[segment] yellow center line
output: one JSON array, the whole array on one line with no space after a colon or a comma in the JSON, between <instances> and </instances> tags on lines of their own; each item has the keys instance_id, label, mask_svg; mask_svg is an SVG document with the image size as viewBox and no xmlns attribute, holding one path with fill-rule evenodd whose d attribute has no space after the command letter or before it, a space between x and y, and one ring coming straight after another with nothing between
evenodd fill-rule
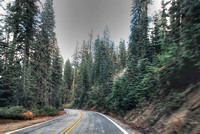
<instances>
[{"instance_id":1,"label":"yellow center line","mask_svg":"<svg viewBox=\"0 0 200 134\"><path fill-rule=\"evenodd\" d=\"M83 117L83 113L81 112L80 111L81 117L78 119L72 124L67 128L60 133L61 134L68 134L77 124L81 121Z\"/></svg>"}]
</instances>

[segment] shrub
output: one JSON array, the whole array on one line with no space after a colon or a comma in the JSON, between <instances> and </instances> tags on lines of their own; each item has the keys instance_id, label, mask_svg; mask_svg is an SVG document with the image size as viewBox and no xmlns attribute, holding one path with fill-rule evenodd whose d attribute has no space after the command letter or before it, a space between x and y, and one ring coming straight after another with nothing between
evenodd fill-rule
<instances>
[{"instance_id":1,"label":"shrub","mask_svg":"<svg viewBox=\"0 0 200 134\"><path fill-rule=\"evenodd\" d=\"M31 113L29 109L28 111L27 111L21 114L23 115L25 120L29 119L33 119L33 116L34 118L32 111Z\"/></svg>"},{"instance_id":2,"label":"shrub","mask_svg":"<svg viewBox=\"0 0 200 134\"><path fill-rule=\"evenodd\" d=\"M42 107L39 111L40 116L41 115L50 116L54 116L58 115L58 112L56 108L52 106L46 106Z\"/></svg>"},{"instance_id":3,"label":"shrub","mask_svg":"<svg viewBox=\"0 0 200 134\"><path fill-rule=\"evenodd\" d=\"M58 107L58 111L64 111L64 108L62 107Z\"/></svg>"},{"instance_id":4,"label":"shrub","mask_svg":"<svg viewBox=\"0 0 200 134\"><path fill-rule=\"evenodd\" d=\"M32 108L31 106L31 111L32 111L34 116L36 117L39 116L39 110L38 106L33 106Z\"/></svg>"},{"instance_id":5,"label":"shrub","mask_svg":"<svg viewBox=\"0 0 200 134\"><path fill-rule=\"evenodd\" d=\"M23 113L27 110L22 106L13 106L11 107L4 107L0 108L0 118L7 119L24 119L24 116L21 114Z\"/></svg>"}]
</instances>

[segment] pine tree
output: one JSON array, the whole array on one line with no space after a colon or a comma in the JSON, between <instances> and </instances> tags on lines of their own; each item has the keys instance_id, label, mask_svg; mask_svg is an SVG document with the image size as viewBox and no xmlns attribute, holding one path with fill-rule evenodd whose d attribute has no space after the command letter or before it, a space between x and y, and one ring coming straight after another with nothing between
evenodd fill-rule
<instances>
[{"instance_id":1,"label":"pine tree","mask_svg":"<svg viewBox=\"0 0 200 134\"><path fill-rule=\"evenodd\" d=\"M16 105L19 104L19 96L15 95L21 90L18 89L23 89L22 94L20 97L21 101L25 106L29 106L28 101L28 96L27 92L32 92L31 89L31 83L33 83L30 75L30 71L31 67L30 62L33 52L34 45L35 39L36 28L37 26L36 17L38 13L37 0L25 1L19 0L17 0L12 3L13 4L9 3L7 9L7 15L5 19L5 26L7 47L5 52L7 73L3 76L11 79L5 81L8 85L7 90L10 90L11 95L8 97L12 98L13 102L8 102L12 105ZM23 81L23 83L19 83L18 81ZM23 66L21 69L21 65L23 65ZM22 72L23 69L23 74ZM23 64L22 63L23 60Z\"/></svg>"},{"instance_id":2,"label":"pine tree","mask_svg":"<svg viewBox=\"0 0 200 134\"><path fill-rule=\"evenodd\" d=\"M147 0L144 1L140 0L134 0L133 2L132 13L133 19L132 17L131 24L131 29L130 42L129 47L130 53L135 54L135 59L137 62L137 58L139 58L139 59L145 56L147 41L148 24L147 11L147 7L148 3ZM134 49L136 50L133 50Z\"/></svg>"},{"instance_id":3,"label":"pine tree","mask_svg":"<svg viewBox=\"0 0 200 134\"><path fill-rule=\"evenodd\" d=\"M100 72L100 67L99 69L100 65L100 51L99 51L101 44L99 36L95 41L94 44L94 62L93 71L95 76L94 81L97 82L99 78Z\"/></svg>"},{"instance_id":4,"label":"pine tree","mask_svg":"<svg viewBox=\"0 0 200 134\"><path fill-rule=\"evenodd\" d=\"M153 17L154 28L153 29L151 33L152 43L151 41L152 46L152 50L154 54L159 54L161 51L161 46L159 42L160 38L159 31L160 28L159 27L160 19L159 21L160 17L158 13L156 13Z\"/></svg>"},{"instance_id":5,"label":"pine tree","mask_svg":"<svg viewBox=\"0 0 200 134\"><path fill-rule=\"evenodd\" d=\"M72 71L71 64L69 60L70 59L68 59L65 64L64 73L64 79L67 89L71 90L72 80Z\"/></svg>"},{"instance_id":6,"label":"pine tree","mask_svg":"<svg viewBox=\"0 0 200 134\"><path fill-rule=\"evenodd\" d=\"M58 106L57 107L61 105L62 103L62 92L61 92L63 81L62 71L63 61L62 57L60 56L59 47L58 49L57 44L55 44L55 49L54 49L52 65L50 79L51 83L50 94L49 100L50 98L50 105L54 106Z\"/></svg>"},{"instance_id":7,"label":"pine tree","mask_svg":"<svg viewBox=\"0 0 200 134\"><path fill-rule=\"evenodd\" d=\"M199 13L200 1L198 0L188 0L186 1L181 1L181 20L182 24L181 35L181 46L180 53L181 57L180 61L182 61L182 64L180 64L180 67L182 67L182 72L181 70L182 75L181 75L185 82L185 83L189 83L192 81L197 81L199 80L198 75L199 77L199 71L200 63L199 58L200 60L200 44L199 46L200 38L200 17Z\"/></svg>"},{"instance_id":8,"label":"pine tree","mask_svg":"<svg viewBox=\"0 0 200 134\"><path fill-rule=\"evenodd\" d=\"M78 75L77 81L77 85L75 97L75 102L76 104L76 100L80 100L79 105L85 105L86 101L87 103L88 97L88 92L90 89L89 85L88 64L89 48L85 41L84 40L80 51L80 65L78 69L78 72L77 77Z\"/></svg>"},{"instance_id":9,"label":"pine tree","mask_svg":"<svg viewBox=\"0 0 200 134\"><path fill-rule=\"evenodd\" d=\"M179 45L180 38L181 22L180 23L181 17L180 18L181 14L180 9L181 9L180 4L180 0L172 0L172 4L169 10L170 20L170 27L171 31L170 35L173 37L171 37L176 44Z\"/></svg>"},{"instance_id":10,"label":"pine tree","mask_svg":"<svg viewBox=\"0 0 200 134\"><path fill-rule=\"evenodd\" d=\"M102 41L99 39L98 38L95 42L95 50L96 48L95 52L94 63L94 68L96 79L95 81L100 85L109 81L112 75L112 68L113 70L112 65L111 56L109 54L109 49L104 43L104 41Z\"/></svg>"},{"instance_id":11,"label":"pine tree","mask_svg":"<svg viewBox=\"0 0 200 134\"><path fill-rule=\"evenodd\" d=\"M167 11L167 4L168 6L169 2L164 2L164 0L162 0L162 4L161 2L162 7L161 16L160 23L159 27L160 27L159 31L160 37L159 43L161 44L161 51L166 51L164 50L168 47L167 45L169 42L168 38L169 34L168 30L169 28L168 23L167 25L168 21L167 23L167 17L169 16L166 11Z\"/></svg>"},{"instance_id":12,"label":"pine tree","mask_svg":"<svg viewBox=\"0 0 200 134\"><path fill-rule=\"evenodd\" d=\"M109 34L106 35L105 33L109 33L105 31L107 31L108 30L104 31L104 36L103 40L100 40L100 38L98 38L95 40L94 47L94 72L96 77L95 81L98 91L98 95L100 99L98 100L100 105L103 105L103 103L106 103L102 100L110 93L112 86L112 82L111 77L113 76L114 72L114 45L113 45L109 43L113 43L109 40Z\"/></svg>"},{"instance_id":13,"label":"pine tree","mask_svg":"<svg viewBox=\"0 0 200 134\"><path fill-rule=\"evenodd\" d=\"M77 45L74 52L73 57L73 64L72 62L73 65L73 69L74 67L73 72L73 77L72 92L72 101L74 101L75 95L75 93L78 91L75 91L75 86L77 83L78 74L77 71L78 73L77 69L78 71L80 57L79 56L79 44L77 40Z\"/></svg>"},{"instance_id":14,"label":"pine tree","mask_svg":"<svg viewBox=\"0 0 200 134\"><path fill-rule=\"evenodd\" d=\"M7 75L8 69L8 54L9 46L6 40L6 37L3 35L6 34L2 31L4 30L2 24L4 20L2 18L0 21L1 22L0 27L1 25L0 34L0 107L6 106L9 105L9 101L11 100L12 95L13 95L11 90L10 87L8 79L9 81L9 75Z\"/></svg>"},{"instance_id":15,"label":"pine tree","mask_svg":"<svg viewBox=\"0 0 200 134\"><path fill-rule=\"evenodd\" d=\"M0 96L1 94L1 100L4 100L1 103L2 106L12 105L13 103L12 99L13 99L14 94L15 90L14 85L15 85L14 80L14 76L13 74L18 72L12 72L15 70L12 70L14 65L14 60L13 62L14 56L14 52L15 54L14 48L15 50L15 44L11 44L11 39L10 35L12 31L12 28L10 24L11 20L11 13L10 8L11 10L11 4L8 4L7 8L6 9L8 15L3 19L1 19L1 24L4 24L4 26L1 25L1 46L1 61L2 65L1 80L2 84L0 89L1 91ZM6 32L3 32L4 31Z\"/></svg>"},{"instance_id":16,"label":"pine tree","mask_svg":"<svg viewBox=\"0 0 200 134\"><path fill-rule=\"evenodd\" d=\"M72 72L73 71L71 65L70 60L68 59L65 64L64 71L64 87L63 92L64 96L63 100L64 98L64 103L66 103L66 100L70 100L70 99L69 96L70 98L69 94L71 91L70 92L71 88L73 79L72 76L73 75Z\"/></svg>"},{"instance_id":17,"label":"pine tree","mask_svg":"<svg viewBox=\"0 0 200 134\"><path fill-rule=\"evenodd\" d=\"M89 49L88 52L89 50L88 55L88 72L89 84L91 87L94 83L94 79L93 66L93 53L92 49L93 45L93 31L92 29L90 33L89 33L88 48Z\"/></svg>"},{"instance_id":18,"label":"pine tree","mask_svg":"<svg viewBox=\"0 0 200 134\"><path fill-rule=\"evenodd\" d=\"M132 15L133 17L131 21L131 32L129 44L128 49L128 59L127 64L128 70L128 74L131 79L133 78L132 76L134 75L134 79L139 78L138 76L138 72L137 67L140 60L144 61L143 58L149 58L150 56L148 48L149 48L148 35L147 37L148 27L148 22L147 11L147 7L149 3L147 0L144 1L140 0L134 0L133 2L132 11Z\"/></svg>"},{"instance_id":19,"label":"pine tree","mask_svg":"<svg viewBox=\"0 0 200 134\"><path fill-rule=\"evenodd\" d=\"M43 10L39 19L41 20L41 24L39 27L40 29L38 30L37 37L37 42L35 46L35 52L33 57L34 59L35 71L36 71L38 75L34 77L38 78L37 79L37 85L39 89L37 98L38 98L40 104L43 105L49 105L49 97L51 86L50 76L51 72L51 65L53 53L54 46L56 42L55 31L54 33L55 23L55 19L53 5L53 0L46 0L44 4L44 6Z\"/></svg>"},{"instance_id":20,"label":"pine tree","mask_svg":"<svg viewBox=\"0 0 200 134\"><path fill-rule=\"evenodd\" d=\"M118 51L119 47L117 46L114 51L113 54L113 60L114 68L115 72L113 73L116 73L120 71L120 67L119 58L119 49Z\"/></svg>"},{"instance_id":21,"label":"pine tree","mask_svg":"<svg viewBox=\"0 0 200 134\"><path fill-rule=\"evenodd\" d=\"M126 51L125 40L122 40L121 38L119 45L119 62L120 70L124 69L126 66Z\"/></svg>"},{"instance_id":22,"label":"pine tree","mask_svg":"<svg viewBox=\"0 0 200 134\"><path fill-rule=\"evenodd\" d=\"M90 87L89 86L88 70L88 69L86 57L84 57L84 60L83 58L82 62L80 66L81 80L82 90L81 101L83 102L87 102L88 98L88 92Z\"/></svg>"},{"instance_id":23,"label":"pine tree","mask_svg":"<svg viewBox=\"0 0 200 134\"><path fill-rule=\"evenodd\" d=\"M37 3L36 5L37 0L28 0L30 1L25 1L21 2L22 15L21 20L21 25L23 25L23 29L19 36L19 41L20 41L24 44L23 47L23 52L24 50L23 57L24 55L23 64L23 90L24 100L24 105L28 106L29 104L27 103L28 97L28 91L30 95L31 90L31 86L32 82L31 83L30 78L31 72L30 74L31 69L30 64L30 57L32 56L32 52L34 52L30 49L34 48L31 46L34 44L35 40L34 38L36 33L36 17L38 12L38 8Z\"/></svg>"},{"instance_id":24,"label":"pine tree","mask_svg":"<svg viewBox=\"0 0 200 134\"><path fill-rule=\"evenodd\" d=\"M4 26L2 31L6 31L0 36L6 38L0 38L1 47L0 52L3 54L0 58L2 64L0 67L0 82L2 83L0 91L0 101L2 101L1 106L16 105L22 105L26 107L30 107L34 105L52 105L57 106L62 103L61 84L62 86L62 59L59 54L59 50L56 42L56 38L54 30L55 26L55 20L53 6L53 0L46 0L43 10L41 14L39 13L38 0L31 0L27 1L21 0L16 0L11 3L9 3L6 10L7 14L3 22ZM55 73L56 79L52 78ZM56 94L57 96L55 99L53 98ZM2 33L0 30L0 34ZM59 82L55 80L59 80ZM51 81L55 81L54 83Z\"/></svg>"}]
</instances>

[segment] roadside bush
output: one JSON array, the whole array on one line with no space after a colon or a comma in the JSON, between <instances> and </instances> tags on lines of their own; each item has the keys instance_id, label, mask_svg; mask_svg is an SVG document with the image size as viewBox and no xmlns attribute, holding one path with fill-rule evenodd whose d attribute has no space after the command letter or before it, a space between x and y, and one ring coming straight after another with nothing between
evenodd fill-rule
<instances>
[{"instance_id":1,"label":"roadside bush","mask_svg":"<svg viewBox=\"0 0 200 134\"><path fill-rule=\"evenodd\" d=\"M39 106L33 106L32 108L31 106L31 110L33 113L34 117L38 117L39 115L39 111L40 111L38 107Z\"/></svg>"},{"instance_id":2,"label":"roadside bush","mask_svg":"<svg viewBox=\"0 0 200 134\"><path fill-rule=\"evenodd\" d=\"M55 107L51 106L45 106L41 108L38 113L40 114L38 115L50 116L54 116L58 115L58 111Z\"/></svg>"},{"instance_id":3,"label":"roadside bush","mask_svg":"<svg viewBox=\"0 0 200 134\"><path fill-rule=\"evenodd\" d=\"M59 110L57 111L64 111L64 109L65 108L61 107L56 108Z\"/></svg>"},{"instance_id":4,"label":"roadside bush","mask_svg":"<svg viewBox=\"0 0 200 134\"><path fill-rule=\"evenodd\" d=\"M59 115L58 110L62 111L65 110L61 107L57 109L57 108L50 106L45 106L39 109L37 106L32 107L30 110L25 109L23 106L13 106L11 107L1 107L0 110L0 118L3 119L21 119L19 120L28 119L33 119L33 117L44 116L54 116Z\"/></svg>"},{"instance_id":5,"label":"roadside bush","mask_svg":"<svg viewBox=\"0 0 200 134\"><path fill-rule=\"evenodd\" d=\"M4 107L0 108L0 118L7 119L24 119L24 117L22 113L26 112L27 110L22 106L13 106L11 107Z\"/></svg>"},{"instance_id":6,"label":"roadside bush","mask_svg":"<svg viewBox=\"0 0 200 134\"><path fill-rule=\"evenodd\" d=\"M25 112L21 115L23 115L25 120L29 119L33 119L34 118L33 113L29 110Z\"/></svg>"}]
</instances>

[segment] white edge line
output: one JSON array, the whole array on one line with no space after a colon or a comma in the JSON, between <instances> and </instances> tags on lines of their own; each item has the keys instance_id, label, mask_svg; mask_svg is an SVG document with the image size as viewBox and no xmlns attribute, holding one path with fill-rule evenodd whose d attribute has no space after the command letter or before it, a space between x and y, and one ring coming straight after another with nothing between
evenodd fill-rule
<instances>
[{"instance_id":1,"label":"white edge line","mask_svg":"<svg viewBox=\"0 0 200 134\"><path fill-rule=\"evenodd\" d=\"M54 119L53 119L43 122L29 126L12 131L4 133L6 134L11 134L15 132L16 132L29 128L33 127L46 123L60 118L66 115L68 115L68 113L70 112L66 111L67 113L61 116Z\"/></svg>"},{"instance_id":2,"label":"white edge line","mask_svg":"<svg viewBox=\"0 0 200 134\"><path fill-rule=\"evenodd\" d=\"M95 112L103 116L110 121L116 126L125 134L129 134L129 133L116 123L105 115L97 112Z\"/></svg>"}]
</instances>

